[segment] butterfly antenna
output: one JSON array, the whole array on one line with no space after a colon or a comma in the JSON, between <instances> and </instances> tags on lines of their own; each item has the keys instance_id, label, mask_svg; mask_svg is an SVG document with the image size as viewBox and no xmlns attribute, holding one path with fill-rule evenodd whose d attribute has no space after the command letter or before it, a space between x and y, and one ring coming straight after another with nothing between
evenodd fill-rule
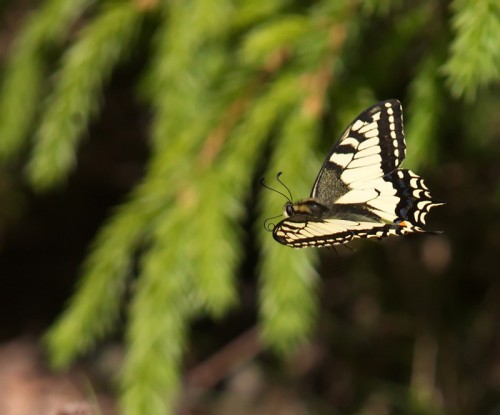
<instances>
[{"instance_id":1,"label":"butterfly antenna","mask_svg":"<svg viewBox=\"0 0 500 415\"><path fill-rule=\"evenodd\" d=\"M266 184L264 178L261 178L260 181L261 186L262 186L268 189L281 195L291 203L291 199L285 194L279 191L278 190L271 187Z\"/></svg>"},{"instance_id":2,"label":"butterfly antenna","mask_svg":"<svg viewBox=\"0 0 500 415\"><path fill-rule=\"evenodd\" d=\"M282 172L278 172L276 176L276 180L286 189L288 193L290 198L289 197L289 202L292 203L293 199L293 197L290 190L284 183L280 178L280 177L282 174Z\"/></svg>"},{"instance_id":3,"label":"butterfly antenna","mask_svg":"<svg viewBox=\"0 0 500 415\"><path fill-rule=\"evenodd\" d=\"M273 231L276 225L272 222L271 221L282 216L283 215L277 215L277 216L269 218L264 221L264 227L266 231L271 232Z\"/></svg>"}]
</instances>

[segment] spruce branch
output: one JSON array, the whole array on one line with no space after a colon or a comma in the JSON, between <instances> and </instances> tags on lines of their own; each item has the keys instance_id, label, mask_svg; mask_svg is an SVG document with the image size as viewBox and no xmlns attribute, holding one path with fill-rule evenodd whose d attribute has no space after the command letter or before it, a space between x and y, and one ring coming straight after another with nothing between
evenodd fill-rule
<instances>
[{"instance_id":1,"label":"spruce branch","mask_svg":"<svg viewBox=\"0 0 500 415\"><path fill-rule=\"evenodd\" d=\"M189 321L198 311L198 301L194 298L191 274L192 258L190 254L190 245L193 235L186 233L183 219L175 211L169 208L168 213L156 228L153 237L154 245L143 258L141 276L138 281L129 316L130 320L127 331L128 348L121 375L122 396L120 402L123 414L128 415L157 414L173 413L180 386L182 357L186 343Z\"/></svg>"},{"instance_id":2,"label":"spruce branch","mask_svg":"<svg viewBox=\"0 0 500 415\"><path fill-rule=\"evenodd\" d=\"M290 4L291 0L278 0L271 2L264 0L239 0L237 9L234 16L233 24L235 29L239 30L250 27L255 24L265 21L269 18L272 18L278 14Z\"/></svg>"},{"instance_id":3,"label":"spruce branch","mask_svg":"<svg viewBox=\"0 0 500 415\"><path fill-rule=\"evenodd\" d=\"M479 89L500 80L500 4L495 0L483 0L479 1L469 0L456 0L452 3L453 17L452 22L453 28L456 33L451 45L449 58L443 68L445 73L448 77L448 85L452 93L457 97L462 96L468 99L473 99Z\"/></svg>"},{"instance_id":4,"label":"spruce branch","mask_svg":"<svg viewBox=\"0 0 500 415\"><path fill-rule=\"evenodd\" d=\"M190 128L184 128L182 133L169 146L155 152L142 183L133 191L128 200L116 212L97 237L90 255L83 268L80 286L68 309L48 333L46 339L54 364L61 367L67 365L78 355L84 352L105 334L111 330L118 316L124 286L131 269L134 254L140 246L150 239L154 224L161 220L162 212L167 204L175 200L182 177L189 167L202 140L204 132L210 127L212 113L205 111L206 117L197 119L197 123L191 123ZM161 122L169 116L168 110L166 114L159 112L154 130L158 135L170 137L174 131L168 128L171 124ZM161 100L164 94L158 94L157 99Z\"/></svg>"},{"instance_id":5,"label":"spruce branch","mask_svg":"<svg viewBox=\"0 0 500 415\"><path fill-rule=\"evenodd\" d=\"M421 166L427 164L431 164L437 159L437 134L440 120L444 110L444 92L441 86L442 83L439 74L439 69L443 62L440 51L430 55L423 60L418 67L417 72L409 88L410 98L410 102L407 108L408 118L405 129L408 142L412 152L408 152L405 162L405 166L416 169Z\"/></svg>"},{"instance_id":6,"label":"spruce branch","mask_svg":"<svg viewBox=\"0 0 500 415\"><path fill-rule=\"evenodd\" d=\"M179 187L182 197L174 206L182 205L182 209L167 209L166 223L176 222L166 227L157 222L156 228L164 230L155 232L154 246L145 258L142 278L154 279L159 278L184 281L190 288L183 294L179 292L167 302L172 309L159 311L157 315L172 313L177 317L183 308L179 301L189 297L188 305L193 309L212 304L212 308L227 307L227 300L221 301L221 293L229 293L226 298L234 299L234 262L231 258L237 259L237 250L226 230L235 228L234 221L239 220L241 210L236 202L246 190L245 186L251 185L247 167L252 165L251 155L258 156L261 143L280 112L274 110L283 106L296 91L289 83L280 82L264 99L257 100L249 118L237 130L243 134L239 138L233 137L225 161L220 164L219 178L225 178L225 188L215 194L223 197L209 197L214 189L206 184L213 182L209 177L206 182L200 179L211 176L207 171L197 181L189 180ZM161 355L164 368L150 367L143 352L133 349L135 343L131 340L130 362L125 363L123 409L132 414L156 409L166 405L171 408L178 387L179 359L180 349ZM150 340L155 345L164 341L178 341L182 345L180 325L174 325L171 332L159 333L163 337ZM138 318L136 328L132 325L130 335L147 344L143 337L152 337L141 330L147 324ZM140 314L152 317L153 312L151 303L146 311L139 309L139 305L133 309L133 315ZM160 295L161 287L154 285L158 298L169 298L165 293ZM157 392L161 389L172 391L160 398ZM151 346L149 358L155 354L155 346ZM207 253L208 262L203 259L203 252ZM202 211L213 214L205 218ZM144 302L152 293L144 294ZM219 220L232 221L221 225ZM131 376L139 370L139 377ZM190 174L196 174L197 169L192 169ZM166 307L158 302L155 307ZM197 251L196 246L202 247L202 252ZM142 289L138 287L137 297ZM144 367L150 368L142 373ZM202 209L196 208L203 203ZM138 297L137 304L142 304ZM155 273L162 276L154 277Z\"/></svg>"},{"instance_id":7,"label":"spruce branch","mask_svg":"<svg viewBox=\"0 0 500 415\"><path fill-rule=\"evenodd\" d=\"M316 312L315 307L315 282L317 277L314 268L316 253L311 250L293 250L276 243L262 225L269 216L274 216L277 211L281 211L276 195L271 192L263 192L261 199L262 215L259 220L259 239L262 245L262 259L259 267L261 279L261 302L260 309L263 341L276 350L285 353L290 352L300 342L304 340L311 329ZM269 176L279 171L284 171L283 179L295 185L293 191L302 194L307 194L311 182L306 181L308 176L312 177L316 160L313 149L318 136L318 119L322 114L324 96L330 82L331 62L328 57L324 65L315 72L298 76L295 82L299 91L294 105L290 109L285 119L268 168Z\"/></svg>"},{"instance_id":8,"label":"spruce branch","mask_svg":"<svg viewBox=\"0 0 500 415\"><path fill-rule=\"evenodd\" d=\"M260 266L261 282L261 304L260 309L263 341L279 352L288 353L307 337L312 327L316 312L315 285L317 278L314 264L317 259L316 252L309 250L293 250L277 244L261 226L259 234L263 248ZM303 72L296 82L299 90L295 103L284 120L281 132L268 167L269 172L285 171L286 179L298 186L300 194L307 194L310 184L305 181L308 176L313 177L316 158L313 149L319 137L318 120L323 116L326 95L332 81L333 72L345 41L348 29L341 20L322 30L323 36L328 39L327 46L323 51L323 59L318 62L319 56L311 61L309 72ZM263 194L261 199L262 223L274 212L279 211L274 193L268 192Z\"/></svg>"},{"instance_id":9,"label":"spruce branch","mask_svg":"<svg viewBox=\"0 0 500 415\"><path fill-rule=\"evenodd\" d=\"M276 350L282 353L288 353L307 337L312 327L316 312L315 285L317 278L314 264L317 259L316 252L309 250L293 250L277 244L261 226L259 234L263 248L260 266L261 284L261 304L260 309L263 341ZM318 31L327 40L325 49L319 49L318 56L310 60L310 68L297 77L296 86L299 90L295 103L284 120L268 169L269 172L285 171L286 179L298 186L300 194L308 194L310 184L303 180L308 176L313 177L316 158L313 149L319 136L318 121L323 114L326 94L330 86L337 58L344 45L348 31L343 21L340 20ZM278 210L275 193L267 192L262 195L261 204L262 213L261 223Z\"/></svg>"},{"instance_id":10,"label":"spruce branch","mask_svg":"<svg viewBox=\"0 0 500 415\"><path fill-rule=\"evenodd\" d=\"M0 91L0 161L5 160L20 151L24 144L40 103L40 97L43 93L43 81L45 74L45 53L47 49L61 43L68 29L81 14L94 3L94 0L77 0L69 2L65 0L50 0L43 3L42 7L30 17L13 44L11 52L11 57L6 66Z\"/></svg>"},{"instance_id":11,"label":"spruce branch","mask_svg":"<svg viewBox=\"0 0 500 415\"><path fill-rule=\"evenodd\" d=\"M126 202L116 210L110 220L100 231L84 264L78 288L70 302L68 308L48 332L45 338L53 364L57 367L64 367L95 344L98 340L112 331L120 312L125 285L133 267L135 254L142 246L151 245L154 230L163 217L167 206L175 201L175 196L179 186L178 171L186 171L186 164L195 157L194 149L192 144L199 135L199 130L207 127L196 123L191 130L186 130L185 140L174 141L170 147L156 153L151 161L143 181L134 189Z\"/></svg>"},{"instance_id":12,"label":"spruce branch","mask_svg":"<svg viewBox=\"0 0 500 415\"><path fill-rule=\"evenodd\" d=\"M143 16L138 12L133 3L116 3L103 10L101 15L83 30L77 42L64 57L55 90L49 99L48 105L36 134L33 155L28 167L30 179L34 187L41 189L60 183L76 163L76 148L89 119L97 112L97 104L103 83L107 80L112 70L130 48Z\"/></svg>"},{"instance_id":13,"label":"spruce branch","mask_svg":"<svg viewBox=\"0 0 500 415\"><path fill-rule=\"evenodd\" d=\"M269 216L275 216L282 208L278 203L278 198L274 192L263 192L261 200L263 214L259 222L259 238L262 248L262 258L260 266L260 280L261 284L260 301L260 309L263 341L278 352L288 353L304 340L311 330L316 311L315 289L317 277L314 267L316 252L312 250L295 250L277 244L268 232L264 230L262 225ZM316 160L311 150L317 137L317 119L299 107L290 113L285 122L268 170L271 174L280 170L284 172L283 179L290 183L294 183L293 193L306 194L313 179L306 181L311 174L310 166L316 165Z\"/></svg>"},{"instance_id":14,"label":"spruce branch","mask_svg":"<svg viewBox=\"0 0 500 415\"><path fill-rule=\"evenodd\" d=\"M155 53L152 65L144 82L146 92L152 104L155 116L151 134L154 146L170 145L171 141L188 125L204 116L206 104L212 104L211 85L214 75L207 63L216 54L223 53L222 48L214 39L221 41L228 31L227 25L221 25L219 21L229 21L231 10L228 0L204 2L197 1L171 2L164 5L161 14L163 20L156 37ZM215 49L207 46L217 44Z\"/></svg>"},{"instance_id":15,"label":"spruce branch","mask_svg":"<svg viewBox=\"0 0 500 415\"><path fill-rule=\"evenodd\" d=\"M294 45L300 37L307 33L311 29L310 24L310 20L306 16L294 15L289 15L263 24L255 28L248 34L243 43L240 53L242 62L250 66L262 66L276 51L281 50L293 49Z\"/></svg>"},{"instance_id":16,"label":"spruce branch","mask_svg":"<svg viewBox=\"0 0 500 415\"><path fill-rule=\"evenodd\" d=\"M133 200L116 211L113 219L101 231L95 241L93 248L84 265L82 274L77 288L68 308L45 335L44 341L50 353L51 361L56 368L65 368L79 355L87 351L100 339L111 332L118 318L122 304L122 300L127 280L132 268L134 254L144 234L144 230L148 223L148 214L138 206L137 200Z\"/></svg>"},{"instance_id":17,"label":"spruce branch","mask_svg":"<svg viewBox=\"0 0 500 415\"><path fill-rule=\"evenodd\" d=\"M198 183L200 207L185 221L196 226L197 243L193 246L198 247L197 256L197 270L195 274L196 282L207 311L214 316L219 316L233 304L236 298L234 278L239 258L242 252L241 238L237 230L244 216L242 201L251 189L252 181L261 151L270 130L289 105L296 100L296 89L291 81L296 78L284 77L270 86L261 96L255 99L245 116L230 136L230 140L220 157L210 170L202 170L201 176L194 182Z\"/></svg>"}]
</instances>

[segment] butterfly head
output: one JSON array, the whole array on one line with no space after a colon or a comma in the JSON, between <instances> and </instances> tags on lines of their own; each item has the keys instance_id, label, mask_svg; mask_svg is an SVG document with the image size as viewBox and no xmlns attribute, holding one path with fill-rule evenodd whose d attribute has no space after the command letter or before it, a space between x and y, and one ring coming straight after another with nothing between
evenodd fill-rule
<instances>
[{"instance_id":1,"label":"butterfly head","mask_svg":"<svg viewBox=\"0 0 500 415\"><path fill-rule=\"evenodd\" d=\"M320 203L314 198L304 200L295 203L287 202L284 207L284 214L286 218L299 215L303 217L305 216L316 219L321 219L328 210L328 208Z\"/></svg>"},{"instance_id":2,"label":"butterfly head","mask_svg":"<svg viewBox=\"0 0 500 415\"><path fill-rule=\"evenodd\" d=\"M291 202L287 202L284 207L284 214L287 218L288 217L292 216L295 212L294 206Z\"/></svg>"}]
</instances>

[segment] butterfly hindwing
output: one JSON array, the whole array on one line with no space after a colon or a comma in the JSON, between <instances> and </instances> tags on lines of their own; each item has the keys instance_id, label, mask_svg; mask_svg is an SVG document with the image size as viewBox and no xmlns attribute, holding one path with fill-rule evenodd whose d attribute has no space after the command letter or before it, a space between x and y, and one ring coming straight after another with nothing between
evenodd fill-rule
<instances>
[{"instance_id":1,"label":"butterfly hindwing","mask_svg":"<svg viewBox=\"0 0 500 415\"><path fill-rule=\"evenodd\" d=\"M282 221L274 230L274 238L281 243L292 247L299 248L312 246L317 247L330 246L347 243L354 239L363 238L380 238L391 235L401 235L412 231L408 228L392 224L379 224L372 222L351 221L340 219L327 219L321 222L315 221L296 222L287 220Z\"/></svg>"},{"instance_id":2,"label":"butterfly hindwing","mask_svg":"<svg viewBox=\"0 0 500 415\"><path fill-rule=\"evenodd\" d=\"M391 235L400 235L413 232L424 232L425 217L431 208L443 203L433 200L422 179L412 171L399 168L405 156L406 147L404 137L401 104L396 100L389 100L377 104L360 114L344 132L324 163L313 186L310 199L289 205L291 215L277 224L273 232L274 238L280 243L294 247L319 246L328 246L345 243L357 238L380 238Z\"/></svg>"},{"instance_id":3,"label":"butterfly hindwing","mask_svg":"<svg viewBox=\"0 0 500 415\"><path fill-rule=\"evenodd\" d=\"M399 169L385 176L392 183L397 192L398 202L396 206L396 215L402 220L414 224L421 232L426 223L426 216L432 207L442 205L445 203L432 198L429 191L422 178L410 170L404 169Z\"/></svg>"}]
</instances>

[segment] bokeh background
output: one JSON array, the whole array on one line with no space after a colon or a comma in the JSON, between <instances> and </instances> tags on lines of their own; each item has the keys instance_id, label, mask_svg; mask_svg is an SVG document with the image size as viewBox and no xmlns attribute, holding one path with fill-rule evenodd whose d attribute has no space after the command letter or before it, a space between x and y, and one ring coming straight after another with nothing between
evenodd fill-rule
<instances>
[{"instance_id":1,"label":"bokeh background","mask_svg":"<svg viewBox=\"0 0 500 415\"><path fill-rule=\"evenodd\" d=\"M494 0L459 0L269 1L259 0L176 1L4 0L0 7L0 413L7 415L44 414L438 414L500 414L500 93L500 5ZM355 243L333 250L293 250L275 243L263 226L264 220L280 213L285 199L258 186L263 175L271 185L278 170L296 198L306 197L324 157L350 121L362 110L388 97L403 103L408 149L404 166L418 171L436 197L448 203L429 214L429 227L444 233Z\"/></svg>"}]
</instances>

